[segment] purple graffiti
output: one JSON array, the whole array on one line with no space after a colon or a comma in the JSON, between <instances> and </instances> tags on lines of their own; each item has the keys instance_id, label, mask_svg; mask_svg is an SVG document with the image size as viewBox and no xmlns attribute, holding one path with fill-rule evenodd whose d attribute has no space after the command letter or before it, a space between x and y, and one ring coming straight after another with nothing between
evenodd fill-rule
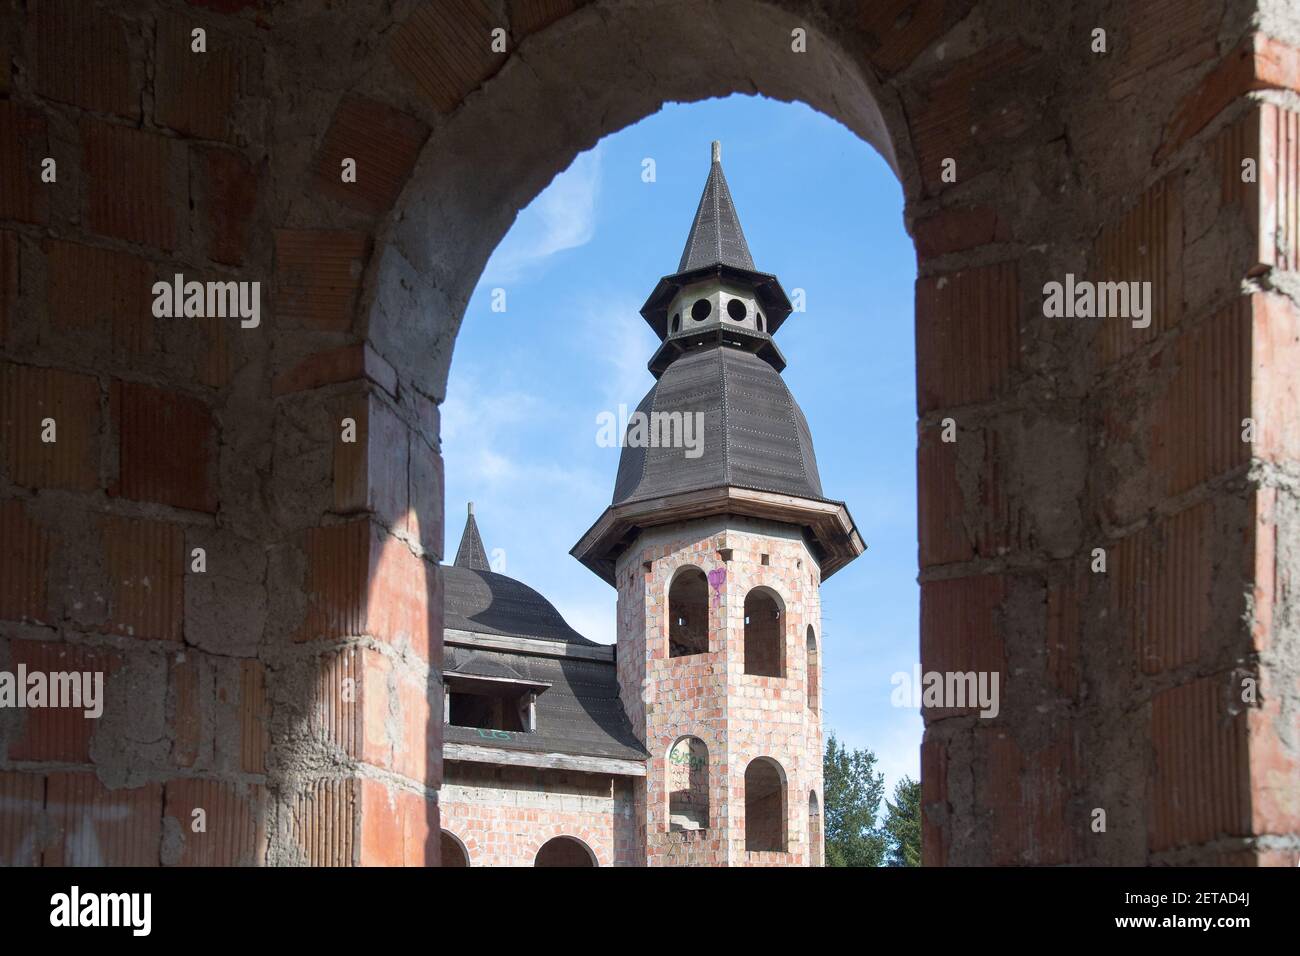
<instances>
[{"instance_id":1,"label":"purple graffiti","mask_svg":"<svg viewBox=\"0 0 1300 956\"><path fill-rule=\"evenodd\" d=\"M715 608L719 606L720 602L720 589L726 579L727 573L725 567L718 567L708 572L707 578L709 585L714 589L714 599L713 603Z\"/></svg>"}]
</instances>

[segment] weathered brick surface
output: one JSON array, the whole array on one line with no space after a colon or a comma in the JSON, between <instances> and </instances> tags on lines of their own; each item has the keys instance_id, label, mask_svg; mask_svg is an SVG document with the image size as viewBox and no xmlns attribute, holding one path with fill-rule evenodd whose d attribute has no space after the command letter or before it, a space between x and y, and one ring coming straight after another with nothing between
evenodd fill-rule
<instances>
[{"instance_id":1,"label":"weathered brick surface","mask_svg":"<svg viewBox=\"0 0 1300 956\"><path fill-rule=\"evenodd\" d=\"M99 113L111 113L131 120L140 116L140 88L143 70L129 54L125 25L119 18L105 11L71 0L51 0L29 8L28 28L36 40L34 60L35 87L42 96Z\"/></svg>"},{"instance_id":2,"label":"weathered brick surface","mask_svg":"<svg viewBox=\"0 0 1300 956\"><path fill-rule=\"evenodd\" d=\"M50 832L43 858L44 866L156 866L160 863L162 804L162 787L156 782L131 789L107 789L92 773L50 773L47 782L46 814Z\"/></svg>"},{"instance_id":3,"label":"weathered brick surface","mask_svg":"<svg viewBox=\"0 0 1300 956\"><path fill-rule=\"evenodd\" d=\"M196 866L249 866L263 863L266 851L265 794L261 786L241 786L208 779L190 778L170 781L166 784L163 823L165 832L162 850L162 862L169 865Z\"/></svg>"},{"instance_id":4,"label":"weathered brick surface","mask_svg":"<svg viewBox=\"0 0 1300 956\"><path fill-rule=\"evenodd\" d=\"M1260 33L1246 38L1213 69L1202 80L1195 90L1183 100L1174 116L1167 123L1162 143L1154 158L1158 161L1164 159L1190 138L1198 133L1237 98L1256 90L1300 88L1300 50Z\"/></svg>"},{"instance_id":5,"label":"weathered brick surface","mask_svg":"<svg viewBox=\"0 0 1300 956\"><path fill-rule=\"evenodd\" d=\"M307 556L307 615L297 633L298 641L367 635L418 655L436 664L440 657L441 593L436 573L428 561L414 555L404 541L386 536L381 529L365 519L308 531L304 542Z\"/></svg>"},{"instance_id":6,"label":"weathered brick surface","mask_svg":"<svg viewBox=\"0 0 1300 956\"><path fill-rule=\"evenodd\" d=\"M438 865L440 845L439 805L433 798L408 790L391 787L372 779L364 779L359 783L363 810L360 836L359 863L364 866L421 866Z\"/></svg>"},{"instance_id":7,"label":"weathered brick surface","mask_svg":"<svg viewBox=\"0 0 1300 956\"><path fill-rule=\"evenodd\" d=\"M385 104L362 97L349 95L341 101L325 137L317 164L317 179L321 193L372 216L382 215L390 208L407 179L429 131L425 124ZM355 182L344 182L342 176L344 159L355 160Z\"/></svg>"},{"instance_id":8,"label":"weathered brick surface","mask_svg":"<svg viewBox=\"0 0 1300 956\"><path fill-rule=\"evenodd\" d=\"M8 231L0 231L0 348L5 345L19 293L19 241L16 234Z\"/></svg>"},{"instance_id":9,"label":"weathered brick surface","mask_svg":"<svg viewBox=\"0 0 1300 956\"><path fill-rule=\"evenodd\" d=\"M1031 78L1038 67L1036 54L1018 41L1006 40L993 44L945 70L917 98L912 129L920 174L928 191L935 194L943 189L944 159L956 160L956 175L963 181L988 168L998 146L1026 131L1035 117L1033 102L1036 87Z\"/></svg>"},{"instance_id":10,"label":"weathered brick surface","mask_svg":"<svg viewBox=\"0 0 1300 956\"><path fill-rule=\"evenodd\" d=\"M218 506L211 478L213 467L211 460L216 444L215 430L210 411L202 401L185 394L130 382L114 382L110 391L110 406L119 449L119 477L109 488L110 494L137 500L154 501L197 511L214 512Z\"/></svg>"},{"instance_id":11,"label":"weathered brick surface","mask_svg":"<svg viewBox=\"0 0 1300 956\"><path fill-rule=\"evenodd\" d=\"M100 720L85 716L86 707L47 707L18 710L20 726L9 744L7 759L14 761L42 761L60 764L84 764L89 762L91 738L100 730ZM121 656L115 652L56 642L14 640L9 643L9 654L13 667L25 666L29 673L40 672L48 674L56 672L103 673L106 688L112 674L122 665Z\"/></svg>"},{"instance_id":12,"label":"weathered brick surface","mask_svg":"<svg viewBox=\"0 0 1300 956\"><path fill-rule=\"evenodd\" d=\"M89 339L110 342L113 348L128 355L154 349L155 333L150 306L152 302L151 286L155 280L155 267L147 260L120 252L72 242L48 240L43 244L46 257L46 297L50 327L73 335L82 348Z\"/></svg>"},{"instance_id":13,"label":"weathered brick surface","mask_svg":"<svg viewBox=\"0 0 1300 956\"><path fill-rule=\"evenodd\" d=\"M392 40L390 55L437 111L450 112L462 98L499 69L506 57L491 51L491 31L496 28L506 28L508 23L500 22L483 0L445 0L447 2L420 6L402 25Z\"/></svg>"},{"instance_id":14,"label":"weathered brick surface","mask_svg":"<svg viewBox=\"0 0 1300 956\"><path fill-rule=\"evenodd\" d=\"M1172 176L1156 183L1114 222L1107 224L1095 241L1091 279L1097 282L1151 282L1150 325L1146 328L1134 327L1131 320L1121 317L1098 319L1097 343L1101 362L1108 363L1157 337L1180 322L1183 315L1183 200L1179 176Z\"/></svg>"},{"instance_id":15,"label":"weathered brick surface","mask_svg":"<svg viewBox=\"0 0 1300 956\"><path fill-rule=\"evenodd\" d=\"M44 808L45 792L45 778L40 774L0 771L0 866L38 866L41 861L40 827Z\"/></svg>"},{"instance_id":16,"label":"weathered brick surface","mask_svg":"<svg viewBox=\"0 0 1300 956\"><path fill-rule=\"evenodd\" d=\"M1006 697L1016 692L1006 661L1006 651L998 623L999 610L1007 592L1007 581L997 574L952 579L924 581L921 588L921 648L920 663L922 673L974 672L1000 675L1000 694ZM978 713L978 705L962 708L926 708L923 712L927 722L954 715Z\"/></svg>"},{"instance_id":17,"label":"weathered brick surface","mask_svg":"<svg viewBox=\"0 0 1300 956\"><path fill-rule=\"evenodd\" d=\"M200 139L230 140L232 132L231 116L240 90L241 54L232 38L202 23L207 33L207 50L203 53L193 52L191 31L198 25L192 17L166 16L159 19L156 44L155 117L159 124Z\"/></svg>"},{"instance_id":18,"label":"weathered brick surface","mask_svg":"<svg viewBox=\"0 0 1300 956\"><path fill-rule=\"evenodd\" d=\"M100 486L99 467L101 420L101 392L98 382L91 376L50 369L6 364L0 366L0 448L9 480L26 488L57 488L87 491ZM42 440L47 436L47 420L53 420L53 441Z\"/></svg>"},{"instance_id":19,"label":"weathered brick surface","mask_svg":"<svg viewBox=\"0 0 1300 956\"><path fill-rule=\"evenodd\" d=\"M369 245L369 238L361 233L345 231L280 230L276 234L276 314L281 322L329 331L346 331L352 326L353 310Z\"/></svg>"},{"instance_id":20,"label":"weathered brick surface","mask_svg":"<svg viewBox=\"0 0 1300 956\"><path fill-rule=\"evenodd\" d=\"M48 622L51 618L47 588L53 541L51 533L40 521L31 517L20 499L0 503L0 552L0 566L6 570L0 578L0 619Z\"/></svg>"},{"instance_id":21,"label":"weathered brick surface","mask_svg":"<svg viewBox=\"0 0 1300 956\"><path fill-rule=\"evenodd\" d=\"M173 201L169 190L174 147L172 140L160 135L124 126L83 118L80 128L83 151L82 161L86 187L85 224L94 233L169 251L175 249L178 235L176 208L185 208Z\"/></svg>"},{"instance_id":22,"label":"weathered brick surface","mask_svg":"<svg viewBox=\"0 0 1300 956\"><path fill-rule=\"evenodd\" d=\"M1006 262L935 277L918 279L916 291L917 365L918 410L923 414L939 407L961 405L995 398L1008 387L1019 359L1019 292L1015 262Z\"/></svg>"},{"instance_id":23,"label":"weathered brick surface","mask_svg":"<svg viewBox=\"0 0 1300 956\"><path fill-rule=\"evenodd\" d=\"M1152 770L1149 782L1151 814L1148 836L1150 848L1155 851L1227 837L1244 836L1251 832L1247 714L1233 705L1236 689L1228 674L1202 678L1159 693L1151 703Z\"/></svg>"},{"instance_id":24,"label":"weathered brick surface","mask_svg":"<svg viewBox=\"0 0 1300 956\"><path fill-rule=\"evenodd\" d=\"M178 641L182 638L184 600L183 585L188 558L184 551L184 533L180 527L163 522L112 517L102 519L105 565L110 571L109 629L114 633L139 638Z\"/></svg>"},{"instance_id":25,"label":"weathered brick surface","mask_svg":"<svg viewBox=\"0 0 1300 956\"><path fill-rule=\"evenodd\" d=\"M41 162L49 153L47 138L47 122L43 113L9 100L0 101L0 219L43 224L49 217L49 188L40 182Z\"/></svg>"},{"instance_id":26,"label":"weathered brick surface","mask_svg":"<svg viewBox=\"0 0 1300 956\"><path fill-rule=\"evenodd\" d=\"M207 255L212 261L234 266L243 265L248 255L248 245L251 238L251 223L255 210L261 172L236 151L212 147L194 151L196 185L199 193L198 208L202 209L207 238Z\"/></svg>"}]
</instances>

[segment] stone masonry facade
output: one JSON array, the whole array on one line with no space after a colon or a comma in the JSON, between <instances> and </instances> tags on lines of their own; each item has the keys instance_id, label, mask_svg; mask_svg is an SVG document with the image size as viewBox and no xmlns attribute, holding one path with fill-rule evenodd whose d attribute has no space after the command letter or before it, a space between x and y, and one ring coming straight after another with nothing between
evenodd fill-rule
<instances>
[{"instance_id":1,"label":"stone masonry facade","mask_svg":"<svg viewBox=\"0 0 1300 956\"><path fill-rule=\"evenodd\" d=\"M462 843L470 866L533 866L541 848L556 836L580 840L592 853L598 866L633 865L641 854L634 841L634 792L628 778L583 773L494 766L448 761L440 799L442 828Z\"/></svg>"},{"instance_id":2,"label":"stone masonry facade","mask_svg":"<svg viewBox=\"0 0 1300 956\"><path fill-rule=\"evenodd\" d=\"M644 781L643 824L646 863L653 865L808 865L809 793L822 803L822 741L820 701L810 708L807 689L806 631L810 626L820 643L819 569L798 531L776 523L742 519L708 519L644 531L618 563L619 673L624 705L650 756ZM746 767L761 756L775 761L784 773L786 852L747 851L745 837ZM668 594L673 578L687 565L710 575L709 653L679 657L668 656ZM697 737L707 749L709 826L701 830L669 830L669 753L679 739ZM760 587L775 593L782 607L785 678L744 674L745 595Z\"/></svg>"}]
</instances>

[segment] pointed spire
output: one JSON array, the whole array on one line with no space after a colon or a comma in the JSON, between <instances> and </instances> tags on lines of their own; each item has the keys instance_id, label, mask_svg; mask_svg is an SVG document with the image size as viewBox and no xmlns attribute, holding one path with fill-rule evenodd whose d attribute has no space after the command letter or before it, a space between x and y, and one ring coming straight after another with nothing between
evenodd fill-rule
<instances>
[{"instance_id":1,"label":"pointed spire","mask_svg":"<svg viewBox=\"0 0 1300 956\"><path fill-rule=\"evenodd\" d=\"M475 518L473 502L469 502L467 520L454 563L455 566L486 572L490 570L487 556Z\"/></svg>"},{"instance_id":2,"label":"pointed spire","mask_svg":"<svg viewBox=\"0 0 1300 956\"><path fill-rule=\"evenodd\" d=\"M754 266L721 165L721 143L715 140L711 145L711 167L678 268L679 273L717 264L726 265L753 271Z\"/></svg>"}]
</instances>

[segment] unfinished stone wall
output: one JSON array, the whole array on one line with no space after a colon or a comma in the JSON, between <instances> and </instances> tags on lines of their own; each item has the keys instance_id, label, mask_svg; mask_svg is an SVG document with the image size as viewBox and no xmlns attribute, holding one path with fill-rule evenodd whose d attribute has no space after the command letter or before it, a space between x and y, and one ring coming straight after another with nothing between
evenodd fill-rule
<instances>
[{"instance_id":1,"label":"unfinished stone wall","mask_svg":"<svg viewBox=\"0 0 1300 956\"><path fill-rule=\"evenodd\" d=\"M105 713L96 723L54 711L0 712L0 859L22 862L436 862L438 841L441 479L437 416L459 319L484 262L514 216L580 150L670 101L749 91L811 103L873 143L901 176L916 254L922 667L1006 674L1000 717L932 714L922 756L927 863L1296 863L1300 814L1295 567L1296 231L1300 32L1288 3L1185 0L1130 4L941 0L809 3L533 0L402 0L390 5L130 0L118 4L4 1L0 17L0 665L97 669L109 675ZM150 285L175 275L262 283L260 324L154 318ZM1152 324L1044 318L1042 287L1067 276L1152 281ZM230 824L203 837L185 824L197 807ZM42 442L45 418L57 421L58 442ZM344 160L357 160L357 182L341 181ZM192 52L193 29L206 30L206 53Z\"/></svg>"},{"instance_id":2,"label":"unfinished stone wall","mask_svg":"<svg viewBox=\"0 0 1300 956\"><path fill-rule=\"evenodd\" d=\"M808 707L806 629L820 633L819 569L798 530L772 522L720 517L664 526L641 533L616 564L619 614L618 655L622 699L635 702L633 730L650 754L641 795L646 862L650 865L809 865L808 794L815 793L821 805L822 733L819 708ZM781 768L785 798L776 815L783 819L784 851L749 851L746 846L746 768L757 758L768 758ZM708 653L670 657L670 588L677 575L692 566L709 576ZM745 603L757 587L774 594L781 605L780 635L784 676L757 676L745 672ZM698 829L673 829L670 796L681 775L671 760L681 740L698 740L706 751L708 826Z\"/></svg>"},{"instance_id":3,"label":"unfinished stone wall","mask_svg":"<svg viewBox=\"0 0 1300 956\"><path fill-rule=\"evenodd\" d=\"M579 840L590 850L599 866L631 866L642 854L634 836L633 784L629 778L576 772L513 767L502 767L448 760L440 796L441 827L463 844L470 866L533 866L541 847L558 836Z\"/></svg>"}]
</instances>

